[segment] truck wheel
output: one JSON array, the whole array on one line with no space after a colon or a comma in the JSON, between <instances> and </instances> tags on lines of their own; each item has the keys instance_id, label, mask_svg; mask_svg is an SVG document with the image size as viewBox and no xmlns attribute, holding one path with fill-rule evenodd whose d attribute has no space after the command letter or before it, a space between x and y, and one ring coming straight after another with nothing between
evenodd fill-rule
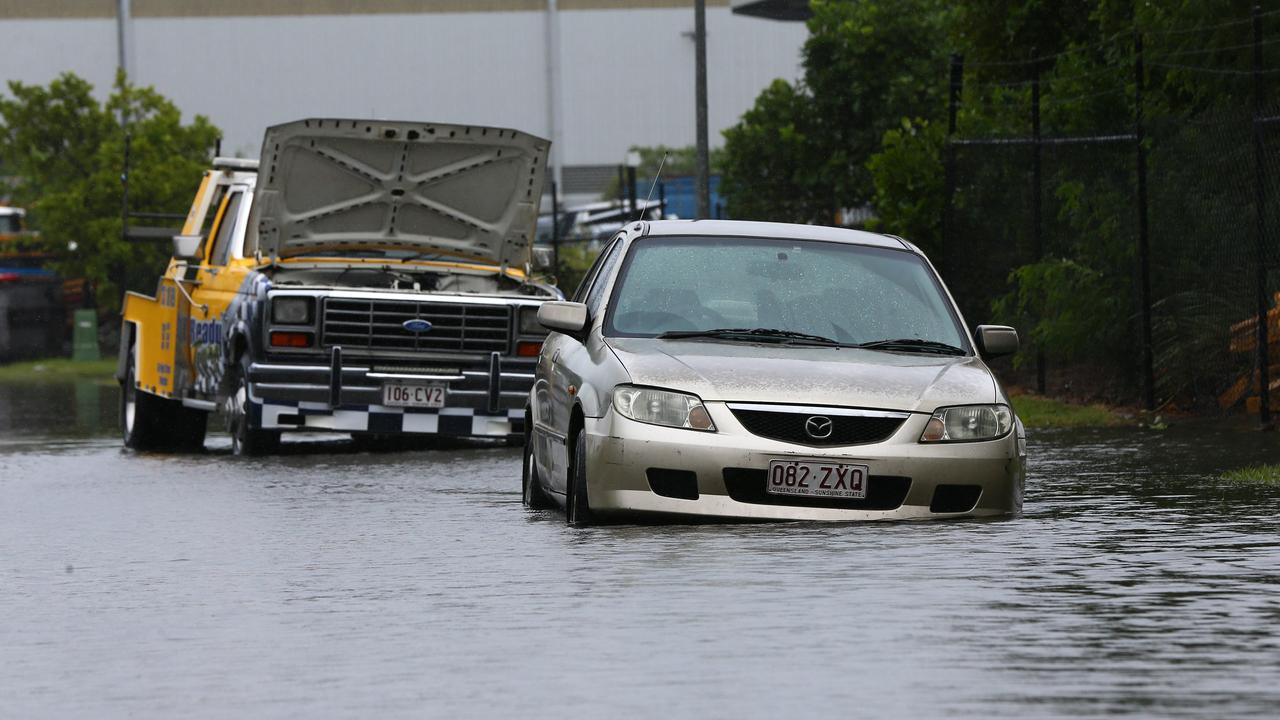
<instances>
[{"instance_id":1,"label":"truck wheel","mask_svg":"<svg viewBox=\"0 0 1280 720\"><path fill-rule=\"evenodd\" d=\"M246 360L232 371L231 390L226 402L227 430L232 440L232 451L233 455L250 456L266 455L276 451L279 446L280 432L252 428L249 416L249 399Z\"/></svg>"},{"instance_id":2,"label":"truck wheel","mask_svg":"<svg viewBox=\"0 0 1280 720\"><path fill-rule=\"evenodd\" d=\"M566 491L566 522L571 525L582 527L594 524L595 518L589 504L586 480L586 469L585 432L580 430L574 439L574 460L569 473L568 484Z\"/></svg>"},{"instance_id":3,"label":"truck wheel","mask_svg":"<svg viewBox=\"0 0 1280 720\"><path fill-rule=\"evenodd\" d=\"M522 503L533 510L549 509L555 507L555 503L548 497L540 482L537 472L536 464L530 439L526 437L524 445L524 457L522 479Z\"/></svg>"},{"instance_id":4,"label":"truck wheel","mask_svg":"<svg viewBox=\"0 0 1280 720\"><path fill-rule=\"evenodd\" d=\"M124 445L132 449L143 450L198 450L203 448L207 425L207 413L183 407L179 401L162 398L136 389L136 347L131 353L131 357L121 389L120 423Z\"/></svg>"}]
</instances>

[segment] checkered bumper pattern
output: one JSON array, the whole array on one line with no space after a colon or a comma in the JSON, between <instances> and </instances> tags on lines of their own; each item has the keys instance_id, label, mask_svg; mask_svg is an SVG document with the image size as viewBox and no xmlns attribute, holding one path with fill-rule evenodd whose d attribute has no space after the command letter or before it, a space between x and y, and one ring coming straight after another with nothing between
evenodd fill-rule
<instances>
[{"instance_id":1,"label":"checkered bumper pattern","mask_svg":"<svg viewBox=\"0 0 1280 720\"><path fill-rule=\"evenodd\" d=\"M497 414L488 414L481 410L462 408L425 409L390 407L378 405L348 405L332 408L323 403L251 400L251 422L264 429L287 430L307 430L385 434L428 434L452 436L503 437L524 433L524 416L521 410L504 410Z\"/></svg>"},{"instance_id":2,"label":"checkered bumper pattern","mask_svg":"<svg viewBox=\"0 0 1280 720\"><path fill-rule=\"evenodd\" d=\"M311 430L390 435L401 434L427 434L452 436L505 437L524 433L523 409L533 382L534 358L501 358L493 352L486 364L448 363L437 361L434 369L420 361L420 369L402 367L413 360L401 360L398 372L387 372L365 358L344 364L339 348L333 349L329 364L253 363L249 369L249 419L252 427L270 430ZM445 408L408 408L383 405L382 385L389 380L446 384Z\"/></svg>"}]
</instances>

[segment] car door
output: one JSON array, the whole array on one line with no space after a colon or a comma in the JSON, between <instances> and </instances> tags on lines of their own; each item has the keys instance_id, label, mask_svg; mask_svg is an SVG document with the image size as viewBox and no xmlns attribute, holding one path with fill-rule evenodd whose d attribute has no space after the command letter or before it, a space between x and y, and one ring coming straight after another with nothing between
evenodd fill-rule
<instances>
[{"instance_id":1,"label":"car door","mask_svg":"<svg viewBox=\"0 0 1280 720\"><path fill-rule=\"evenodd\" d=\"M205 241L204 255L196 277L197 282L191 293L194 304L186 331L193 362L194 388L197 394L209 397L215 397L223 375L222 345L227 329L227 312L240 290L247 273L246 266L232 261L240 258L252 191L247 186L235 185L230 188L217 209L209 241Z\"/></svg>"},{"instance_id":2,"label":"car door","mask_svg":"<svg viewBox=\"0 0 1280 720\"><path fill-rule=\"evenodd\" d=\"M587 347L580 341L562 333L551 333L540 357L535 386L535 420L542 428L535 427L535 435L541 435L541 441L535 448L539 454L539 472L548 479L548 484L553 491L564 494L568 472L568 432L577 390L581 385L582 377L574 368L583 363L589 354ZM573 297L573 301L587 303L590 322L594 323L597 311L603 300L603 290L620 255L621 241L616 237L600 255Z\"/></svg>"}]
</instances>

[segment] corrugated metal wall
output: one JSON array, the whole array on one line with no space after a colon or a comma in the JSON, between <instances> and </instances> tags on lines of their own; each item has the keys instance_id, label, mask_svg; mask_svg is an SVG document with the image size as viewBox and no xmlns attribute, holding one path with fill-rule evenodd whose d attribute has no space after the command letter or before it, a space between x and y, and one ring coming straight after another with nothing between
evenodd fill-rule
<instances>
[{"instance_id":1,"label":"corrugated metal wall","mask_svg":"<svg viewBox=\"0 0 1280 720\"><path fill-rule=\"evenodd\" d=\"M548 137L546 14L522 8L543 6L535 0L488 0L466 4L447 0L384 0L221 2L134 0L132 65L139 83L154 85L189 114L207 114L225 133L224 152L257 156L264 126L305 116L375 116L511 126ZM694 143L692 9L689 0L560 0L562 75L562 162L569 166L619 163L631 145L688 145ZM0 0L0 79L44 84L63 71L77 72L106 92L115 71L117 49L113 2L57 0L30 4ZM708 9L710 113L713 146L770 80L797 77L804 25L733 16L723 1Z\"/></svg>"}]
</instances>

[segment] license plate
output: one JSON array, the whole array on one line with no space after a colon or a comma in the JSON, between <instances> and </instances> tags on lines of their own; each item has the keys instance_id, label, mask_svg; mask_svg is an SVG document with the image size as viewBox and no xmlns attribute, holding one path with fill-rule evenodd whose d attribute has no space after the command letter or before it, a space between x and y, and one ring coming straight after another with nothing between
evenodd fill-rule
<instances>
[{"instance_id":1,"label":"license plate","mask_svg":"<svg viewBox=\"0 0 1280 720\"><path fill-rule=\"evenodd\" d=\"M862 465L806 461L772 460L770 462L766 490L771 494L816 497L852 498L857 499L866 498L867 492L868 466Z\"/></svg>"},{"instance_id":2,"label":"license plate","mask_svg":"<svg viewBox=\"0 0 1280 720\"><path fill-rule=\"evenodd\" d=\"M383 405L394 407L408 407L441 408L445 407L446 384L426 384L402 382L387 383L382 386Z\"/></svg>"}]
</instances>

